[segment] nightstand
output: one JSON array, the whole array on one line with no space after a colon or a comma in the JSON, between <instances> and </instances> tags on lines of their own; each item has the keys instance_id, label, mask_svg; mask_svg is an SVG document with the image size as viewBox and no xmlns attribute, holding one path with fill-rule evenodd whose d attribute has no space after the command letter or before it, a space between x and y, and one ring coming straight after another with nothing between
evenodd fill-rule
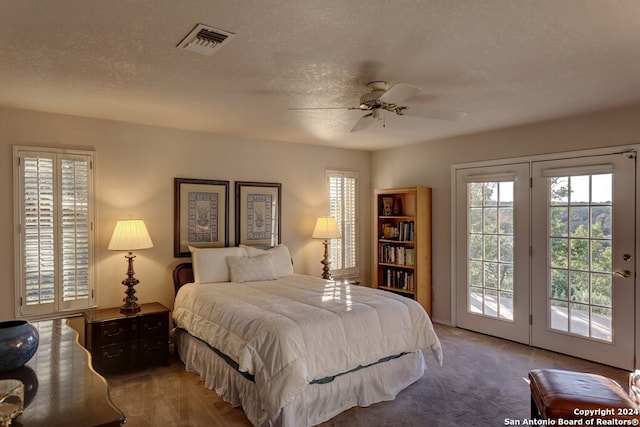
<instances>
[{"instance_id":1,"label":"nightstand","mask_svg":"<svg viewBox=\"0 0 640 427\"><path fill-rule=\"evenodd\" d=\"M169 318L170 310L166 307L159 303L140 304L141 309L138 313L128 316L121 314L119 307L113 308L91 310L84 313L85 323L85 345L92 356L92 364L95 370L102 374L118 373L127 370L144 368L150 365L157 364L167 365L169 361Z\"/></svg>"}]
</instances>

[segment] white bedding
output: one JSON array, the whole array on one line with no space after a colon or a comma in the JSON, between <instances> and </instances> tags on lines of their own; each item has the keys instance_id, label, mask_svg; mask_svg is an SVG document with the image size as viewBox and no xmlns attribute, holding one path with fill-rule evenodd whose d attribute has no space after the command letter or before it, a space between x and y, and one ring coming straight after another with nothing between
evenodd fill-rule
<instances>
[{"instance_id":1,"label":"white bedding","mask_svg":"<svg viewBox=\"0 0 640 427\"><path fill-rule=\"evenodd\" d=\"M265 411L274 418L310 381L328 377L374 363L388 356L430 348L440 364L442 360L441 347L430 320L421 306L414 301L388 292L357 286L352 286L303 275L292 275L275 280L238 283L233 282L192 284L183 286L177 294L173 314L176 326L203 340L238 363L240 371L252 374Z\"/></svg>"}]
</instances>

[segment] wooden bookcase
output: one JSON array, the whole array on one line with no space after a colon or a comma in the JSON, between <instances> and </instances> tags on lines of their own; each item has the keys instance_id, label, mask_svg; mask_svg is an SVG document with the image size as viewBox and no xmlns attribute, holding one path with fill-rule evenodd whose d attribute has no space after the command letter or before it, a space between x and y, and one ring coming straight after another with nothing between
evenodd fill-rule
<instances>
[{"instance_id":1,"label":"wooden bookcase","mask_svg":"<svg viewBox=\"0 0 640 427\"><path fill-rule=\"evenodd\" d=\"M430 316L432 312L431 295L431 277L432 273L431 260L431 187L411 187L409 188L383 189L374 191L375 212L374 227L374 256L373 287L397 293L413 299L422 305Z\"/></svg>"}]
</instances>

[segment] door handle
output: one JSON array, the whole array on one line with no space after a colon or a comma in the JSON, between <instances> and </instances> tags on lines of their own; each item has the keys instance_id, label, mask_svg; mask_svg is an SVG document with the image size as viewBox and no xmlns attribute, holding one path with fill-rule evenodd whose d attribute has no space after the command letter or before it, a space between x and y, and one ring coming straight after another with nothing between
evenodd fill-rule
<instances>
[{"instance_id":1,"label":"door handle","mask_svg":"<svg viewBox=\"0 0 640 427\"><path fill-rule=\"evenodd\" d=\"M628 278L632 276L632 272L629 270L625 270L621 272L619 271L615 271L614 274L620 276L624 278Z\"/></svg>"}]
</instances>

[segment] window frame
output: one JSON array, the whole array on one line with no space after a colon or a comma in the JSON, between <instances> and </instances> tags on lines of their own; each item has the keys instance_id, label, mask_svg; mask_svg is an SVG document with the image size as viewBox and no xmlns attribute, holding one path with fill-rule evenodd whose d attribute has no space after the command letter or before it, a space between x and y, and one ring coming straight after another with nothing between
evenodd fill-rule
<instances>
[{"instance_id":1,"label":"window frame","mask_svg":"<svg viewBox=\"0 0 640 427\"><path fill-rule=\"evenodd\" d=\"M360 236L359 225L359 173L354 171L332 170L325 170L325 179L327 203L327 215L335 218L342 237L338 239L333 239L329 241L330 246L330 251L329 255L330 259L339 258L342 266L344 266L346 261L346 253L344 241L348 226L352 224L352 243L354 250L353 257L354 261L354 265L348 267L334 268L334 261L329 265L332 276L336 278L347 278L359 276L359 263L360 247L359 240ZM354 180L354 187L353 216L347 220L343 217L347 214L345 207L346 203L344 192L339 200L333 200L331 188L331 179L339 178L344 189L344 181L349 178ZM339 218L335 215L333 206L338 203L343 216Z\"/></svg>"},{"instance_id":2,"label":"window frame","mask_svg":"<svg viewBox=\"0 0 640 427\"><path fill-rule=\"evenodd\" d=\"M16 145L13 149L14 239L15 313L17 318L40 319L61 317L80 312L96 306L96 273L95 258L96 254L95 209L96 202L95 189L95 151ZM24 158L37 157L53 159L53 187L52 191L53 221L53 264L54 274L53 301L33 304L27 304L26 271L25 250L26 252L25 203L26 196L25 185ZM62 163L69 160L76 161L80 160L87 163L86 180L86 207L82 207L87 226L82 228L80 232L84 237L80 237L73 231L74 245L86 236L87 259L83 264L87 266L85 275L87 284L85 296L65 301L63 296L64 288L63 273L71 270L73 274L86 269L63 268L62 249L63 232L68 230L62 226L63 212ZM74 197L72 204L78 202Z\"/></svg>"}]
</instances>

